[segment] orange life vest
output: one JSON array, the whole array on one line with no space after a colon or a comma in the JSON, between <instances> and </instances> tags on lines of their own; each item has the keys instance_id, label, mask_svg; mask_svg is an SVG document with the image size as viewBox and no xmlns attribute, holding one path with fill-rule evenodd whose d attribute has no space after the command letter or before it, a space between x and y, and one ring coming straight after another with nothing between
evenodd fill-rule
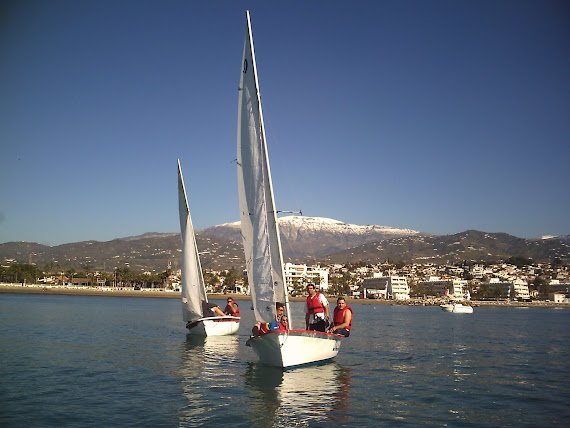
<instances>
[{"instance_id":1,"label":"orange life vest","mask_svg":"<svg viewBox=\"0 0 570 428\"><path fill-rule=\"evenodd\" d=\"M239 305L234 301L232 301L231 304L229 302L226 306L224 312L229 315L231 316L240 317ZM237 310L234 314L233 311L232 306L234 303L237 307Z\"/></svg>"},{"instance_id":2,"label":"orange life vest","mask_svg":"<svg viewBox=\"0 0 570 428\"><path fill-rule=\"evenodd\" d=\"M325 312L324 306L322 304L319 299L320 293L316 292L314 296L308 296L306 301L309 314L320 313Z\"/></svg>"},{"instance_id":3,"label":"orange life vest","mask_svg":"<svg viewBox=\"0 0 570 428\"><path fill-rule=\"evenodd\" d=\"M353 316L353 311L351 307L347 305L341 310L340 310L337 305L334 310L333 322L335 326L339 325L343 323L344 323L345 314L346 310L350 310L350 311ZM347 330L351 330L352 316L349 324L346 328Z\"/></svg>"}]
</instances>

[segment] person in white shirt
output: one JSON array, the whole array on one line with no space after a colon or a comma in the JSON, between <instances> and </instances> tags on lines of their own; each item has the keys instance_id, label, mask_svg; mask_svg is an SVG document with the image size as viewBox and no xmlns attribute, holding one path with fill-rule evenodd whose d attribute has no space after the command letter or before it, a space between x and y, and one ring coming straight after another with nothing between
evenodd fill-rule
<instances>
[{"instance_id":1,"label":"person in white shirt","mask_svg":"<svg viewBox=\"0 0 570 428\"><path fill-rule=\"evenodd\" d=\"M325 332L328 326L329 314L329 308L327 299L322 293L318 292L314 284L308 284L307 286L308 296L306 301L305 310L306 329L309 330Z\"/></svg>"}]
</instances>

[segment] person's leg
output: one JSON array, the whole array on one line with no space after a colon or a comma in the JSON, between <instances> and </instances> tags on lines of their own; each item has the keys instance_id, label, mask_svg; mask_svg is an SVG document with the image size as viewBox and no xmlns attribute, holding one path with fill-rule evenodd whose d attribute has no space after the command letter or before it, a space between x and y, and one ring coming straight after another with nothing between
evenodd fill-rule
<instances>
[{"instance_id":1,"label":"person's leg","mask_svg":"<svg viewBox=\"0 0 570 428\"><path fill-rule=\"evenodd\" d=\"M319 320L315 325L314 323L315 328L313 329L316 331L325 332L326 330L326 325L324 320Z\"/></svg>"}]
</instances>

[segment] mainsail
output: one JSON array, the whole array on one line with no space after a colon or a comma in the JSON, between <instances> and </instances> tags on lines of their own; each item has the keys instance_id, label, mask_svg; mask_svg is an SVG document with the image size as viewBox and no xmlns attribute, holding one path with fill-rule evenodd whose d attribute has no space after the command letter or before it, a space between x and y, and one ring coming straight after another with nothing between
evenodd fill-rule
<instances>
[{"instance_id":1,"label":"mainsail","mask_svg":"<svg viewBox=\"0 0 570 428\"><path fill-rule=\"evenodd\" d=\"M247 29L243 53L242 69L239 90L237 150L238 184L242 236L246 260L247 272L256 321L270 322L276 319L275 302L287 303L287 296L284 278L283 260L271 180L259 90L249 12L247 12ZM291 323L290 311L287 304L288 319Z\"/></svg>"},{"instance_id":2,"label":"mainsail","mask_svg":"<svg viewBox=\"0 0 570 428\"><path fill-rule=\"evenodd\" d=\"M178 161L178 183L179 205L179 213L181 230L182 246L181 281L181 291L183 318L185 322L191 322L202 318L201 301L207 301L207 296L205 290L203 276L199 258L186 192L179 159Z\"/></svg>"}]
</instances>

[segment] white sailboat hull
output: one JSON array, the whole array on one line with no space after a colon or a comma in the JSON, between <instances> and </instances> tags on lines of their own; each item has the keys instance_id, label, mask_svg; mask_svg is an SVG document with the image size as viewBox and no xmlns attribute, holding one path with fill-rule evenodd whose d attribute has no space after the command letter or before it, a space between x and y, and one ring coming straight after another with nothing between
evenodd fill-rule
<instances>
[{"instance_id":1,"label":"white sailboat hull","mask_svg":"<svg viewBox=\"0 0 570 428\"><path fill-rule=\"evenodd\" d=\"M187 326L190 334L198 336L221 336L235 334L239 328L240 318L228 316L229 317L213 317L203 318Z\"/></svg>"},{"instance_id":2,"label":"white sailboat hull","mask_svg":"<svg viewBox=\"0 0 570 428\"><path fill-rule=\"evenodd\" d=\"M453 313L473 313L473 307L471 306L465 306L461 304L443 304L445 305L440 305L443 311Z\"/></svg>"},{"instance_id":3,"label":"white sailboat hull","mask_svg":"<svg viewBox=\"0 0 570 428\"><path fill-rule=\"evenodd\" d=\"M287 332L271 332L258 336L254 336L247 341L246 345L251 347L258 356L261 363L267 365L286 369L311 364L322 362L332 359L338 354L341 344L342 336L334 334L303 330L291 330Z\"/></svg>"}]
</instances>

